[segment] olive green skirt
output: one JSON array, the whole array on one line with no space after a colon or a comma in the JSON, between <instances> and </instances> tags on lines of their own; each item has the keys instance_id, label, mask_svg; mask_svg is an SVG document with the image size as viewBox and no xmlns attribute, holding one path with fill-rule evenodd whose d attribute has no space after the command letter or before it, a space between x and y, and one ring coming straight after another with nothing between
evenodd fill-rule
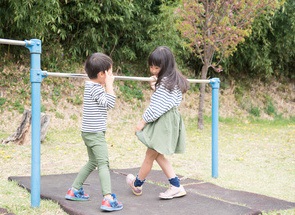
<instances>
[{"instance_id":1,"label":"olive green skirt","mask_svg":"<svg viewBox=\"0 0 295 215\"><path fill-rule=\"evenodd\" d=\"M149 148L155 150L161 154L170 155L176 153L184 153L186 144L185 139L186 134L185 133L185 127L181 116L177 108L173 108L167 112L155 121L147 124L141 131L136 132L138 139Z\"/></svg>"}]
</instances>

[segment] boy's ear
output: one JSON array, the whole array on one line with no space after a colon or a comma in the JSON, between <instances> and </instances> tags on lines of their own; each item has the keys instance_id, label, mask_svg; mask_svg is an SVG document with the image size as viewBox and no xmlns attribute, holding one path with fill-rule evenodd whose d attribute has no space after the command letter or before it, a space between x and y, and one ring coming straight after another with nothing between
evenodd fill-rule
<instances>
[{"instance_id":1,"label":"boy's ear","mask_svg":"<svg viewBox=\"0 0 295 215\"><path fill-rule=\"evenodd\" d=\"M97 77L104 77L105 73L106 72L100 71L97 75Z\"/></svg>"}]
</instances>

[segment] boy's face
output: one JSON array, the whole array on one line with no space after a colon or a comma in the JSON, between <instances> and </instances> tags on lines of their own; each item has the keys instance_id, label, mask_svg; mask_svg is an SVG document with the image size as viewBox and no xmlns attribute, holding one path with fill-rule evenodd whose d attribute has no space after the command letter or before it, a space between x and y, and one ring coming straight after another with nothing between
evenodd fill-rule
<instances>
[{"instance_id":1,"label":"boy's face","mask_svg":"<svg viewBox=\"0 0 295 215\"><path fill-rule=\"evenodd\" d=\"M106 79L106 72L109 72L107 73L112 74L112 65L109 70L105 71L100 71L97 75L97 79L96 79L97 81L96 82L102 85L105 85Z\"/></svg>"}]
</instances>

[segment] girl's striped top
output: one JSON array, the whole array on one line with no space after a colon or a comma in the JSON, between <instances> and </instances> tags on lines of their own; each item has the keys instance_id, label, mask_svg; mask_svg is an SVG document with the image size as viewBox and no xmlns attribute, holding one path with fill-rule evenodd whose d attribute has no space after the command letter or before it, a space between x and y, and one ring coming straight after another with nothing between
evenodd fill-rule
<instances>
[{"instance_id":1,"label":"girl's striped top","mask_svg":"<svg viewBox=\"0 0 295 215\"><path fill-rule=\"evenodd\" d=\"M144 113L143 116L144 121L147 123L155 121L162 115L174 107L178 107L180 105L182 98L182 93L178 87L174 87L176 88L171 92L167 89L165 87L162 83L156 89L154 93L152 94L150 104Z\"/></svg>"},{"instance_id":2,"label":"girl's striped top","mask_svg":"<svg viewBox=\"0 0 295 215\"><path fill-rule=\"evenodd\" d=\"M108 110L114 107L116 98L116 96L112 95L106 93L105 90L102 85L90 81L86 81L85 84L84 94L83 109L82 126L81 131L84 132L91 132L91 133L95 132L106 131L107 111Z\"/></svg>"}]
</instances>

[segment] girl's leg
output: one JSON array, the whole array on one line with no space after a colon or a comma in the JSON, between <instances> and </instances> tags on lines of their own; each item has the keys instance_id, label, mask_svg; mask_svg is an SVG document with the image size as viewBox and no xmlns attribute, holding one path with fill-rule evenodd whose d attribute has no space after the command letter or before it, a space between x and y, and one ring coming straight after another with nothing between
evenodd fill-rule
<instances>
[{"instance_id":1,"label":"girl's leg","mask_svg":"<svg viewBox=\"0 0 295 215\"><path fill-rule=\"evenodd\" d=\"M142 186L145 180L145 179L151 170L153 165L154 160L155 160L159 153L156 151L148 148L146 152L146 155L144 160L142 164L138 174L137 177L131 174L127 175L126 180L127 184L131 187L133 193L138 196L141 195L142 195Z\"/></svg>"},{"instance_id":2,"label":"girl's leg","mask_svg":"<svg viewBox=\"0 0 295 215\"><path fill-rule=\"evenodd\" d=\"M180 181L178 177L176 175L170 162L161 154L159 154L156 159L157 162L160 166L163 171L167 177L171 185L169 189L163 193L160 193L159 196L160 198L165 199L171 199L176 197L180 197L186 195L186 192L183 186L180 185Z\"/></svg>"},{"instance_id":3,"label":"girl's leg","mask_svg":"<svg viewBox=\"0 0 295 215\"><path fill-rule=\"evenodd\" d=\"M139 171L138 175L138 179L143 180L145 179L151 170L153 165L154 160L156 159L159 154L157 151L148 148L146 152L146 155L144 160Z\"/></svg>"},{"instance_id":4,"label":"girl's leg","mask_svg":"<svg viewBox=\"0 0 295 215\"><path fill-rule=\"evenodd\" d=\"M172 166L168 159L167 160L163 154L159 154L156 159L157 162L163 171L165 175L166 175L168 179L176 177L176 175Z\"/></svg>"},{"instance_id":5,"label":"girl's leg","mask_svg":"<svg viewBox=\"0 0 295 215\"><path fill-rule=\"evenodd\" d=\"M157 162L160 166L164 173L168 179L171 185L175 186L176 187L180 187L180 181L178 177L177 177L171 164L167 158L165 158L165 156L161 154L159 154L156 159Z\"/></svg>"}]
</instances>

